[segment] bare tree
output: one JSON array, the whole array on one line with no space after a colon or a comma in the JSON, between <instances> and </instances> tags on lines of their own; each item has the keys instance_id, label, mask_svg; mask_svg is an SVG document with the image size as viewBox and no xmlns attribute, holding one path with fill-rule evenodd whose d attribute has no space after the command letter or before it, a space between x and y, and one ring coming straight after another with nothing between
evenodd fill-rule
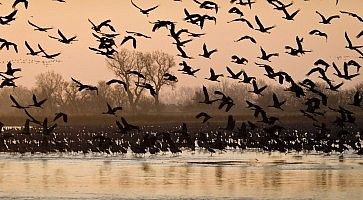
<instances>
[{"instance_id":1,"label":"bare tree","mask_svg":"<svg viewBox=\"0 0 363 200\"><path fill-rule=\"evenodd\" d=\"M167 80L165 80L164 75L171 72L172 68L174 68L176 65L174 58L174 57L166 53L159 51L155 51L150 54L146 54L145 57L151 59L151 62L147 62L146 69L146 79L154 86L156 94L154 97L154 102L157 109L159 109L159 105L160 103L159 98L159 94L163 86L170 85L172 85L176 82L171 82Z\"/></svg>"},{"instance_id":2,"label":"bare tree","mask_svg":"<svg viewBox=\"0 0 363 200\"><path fill-rule=\"evenodd\" d=\"M170 70L175 66L175 62L173 57L165 53L158 51L151 53L146 53L131 51L125 49L121 49L118 53L114 55L114 59L108 59L107 62L108 68L112 70L118 78L126 83L126 93L128 98L128 102L132 111L136 111L141 98L145 89L142 87L136 86L142 83L147 83L151 84L154 88L157 95L154 96L156 106L159 107L159 93L163 86L167 85L171 85L171 83L167 81L163 77L165 73L170 73ZM135 70L145 75L145 79L139 77L129 73L129 72Z\"/></svg>"},{"instance_id":3,"label":"bare tree","mask_svg":"<svg viewBox=\"0 0 363 200\"><path fill-rule=\"evenodd\" d=\"M48 100L46 103L46 107L48 111L53 112L57 110L57 108L58 108L64 104L64 98L63 93L67 85L66 82L61 75L56 73L53 71L47 71L49 72L42 73L36 76L36 83L35 92L39 97L40 98L47 98Z\"/></svg>"},{"instance_id":4,"label":"bare tree","mask_svg":"<svg viewBox=\"0 0 363 200\"><path fill-rule=\"evenodd\" d=\"M125 82L127 91L126 92L128 99L129 104L132 111L137 111L137 106L140 100L144 88L136 86L143 80L139 77L129 73L130 71L134 70L142 73L146 71L145 66L142 62L143 62L143 54L139 52L131 51L125 49L121 49L118 53L114 55L114 59L108 59L107 62L108 68L113 71L117 78L118 78Z\"/></svg>"}]
</instances>

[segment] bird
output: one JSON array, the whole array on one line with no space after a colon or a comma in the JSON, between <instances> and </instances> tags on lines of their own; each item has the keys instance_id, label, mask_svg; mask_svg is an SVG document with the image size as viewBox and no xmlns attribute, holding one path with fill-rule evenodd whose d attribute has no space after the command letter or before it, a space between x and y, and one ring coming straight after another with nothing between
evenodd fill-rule
<instances>
[{"instance_id":1,"label":"bird","mask_svg":"<svg viewBox=\"0 0 363 200\"><path fill-rule=\"evenodd\" d=\"M290 14L286 9L282 9L282 10L285 15L283 18L287 20L291 20L294 21L294 19L296 16L300 11L301 10L297 10Z\"/></svg>"},{"instance_id":2,"label":"bird","mask_svg":"<svg viewBox=\"0 0 363 200\"><path fill-rule=\"evenodd\" d=\"M286 100L280 101L279 100L276 94L277 93L273 93L273 105L268 106L268 107L272 107L282 110L284 110L280 107L286 103Z\"/></svg>"},{"instance_id":3,"label":"bird","mask_svg":"<svg viewBox=\"0 0 363 200\"><path fill-rule=\"evenodd\" d=\"M317 14L321 17L321 21L318 23L327 24L331 24L331 20L336 19L341 17L338 15L334 15L327 18L320 13L321 12L316 11Z\"/></svg>"},{"instance_id":4,"label":"bird","mask_svg":"<svg viewBox=\"0 0 363 200\"><path fill-rule=\"evenodd\" d=\"M46 118L43 120L42 127L43 127L42 132L43 135L49 135L54 131L57 126L57 124L53 124L52 126L48 126L48 118Z\"/></svg>"},{"instance_id":5,"label":"bird","mask_svg":"<svg viewBox=\"0 0 363 200\"><path fill-rule=\"evenodd\" d=\"M95 91L96 91L96 92L98 96L98 88L95 86L87 85L83 84L80 82L71 77L71 80L76 83L77 87L78 87L78 91L80 91L80 92L84 90Z\"/></svg>"},{"instance_id":6,"label":"bird","mask_svg":"<svg viewBox=\"0 0 363 200\"><path fill-rule=\"evenodd\" d=\"M100 33L103 26L104 28L104 26L109 28L112 32L116 32L115 28L110 24L111 22L111 20L106 20L102 22L98 25L96 25L89 19L87 20L91 23L92 27L91 29L99 33L99 31Z\"/></svg>"},{"instance_id":7,"label":"bird","mask_svg":"<svg viewBox=\"0 0 363 200\"><path fill-rule=\"evenodd\" d=\"M229 111L235 104L233 100L230 96L225 95L223 92L219 91L214 91L214 94L217 95L221 96L221 98L216 100L221 102L219 106L218 105L218 109L223 109L226 105L225 112L229 112Z\"/></svg>"},{"instance_id":8,"label":"bird","mask_svg":"<svg viewBox=\"0 0 363 200\"><path fill-rule=\"evenodd\" d=\"M55 113L55 118L54 116L53 122L57 121L58 119L62 118L63 122L67 123L68 121L68 115L62 112L57 112L59 113Z\"/></svg>"},{"instance_id":9,"label":"bird","mask_svg":"<svg viewBox=\"0 0 363 200\"><path fill-rule=\"evenodd\" d=\"M48 27L41 27L37 25L36 25L28 20L28 24L29 24L34 27L35 27L34 31L47 32L48 30L52 30L54 28Z\"/></svg>"},{"instance_id":10,"label":"bird","mask_svg":"<svg viewBox=\"0 0 363 200\"><path fill-rule=\"evenodd\" d=\"M362 105L363 97L360 91L358 90L357 90L354 95L353 98L353 102L347 105L352 105L357 107L361 107Z\"/></svg>"},{"instance_id":11,"label":"bird","mask_svg":"<svg viewBox=\"0 0 363 200\"><path fill-rule=\"evenodd\" d=\"M180 45L175 45L177 46L177 50L181 53L176 55L179 56L183 58L189 59L193 59L193 57L188 56L185 51L184 51Z\"/></svg>"},{"instance_id":12,"label":"bird","mask_svg":"<svg viewBox=\"0 0 363 200\"><path fill-rule=\"evenodd\" d=\"M178 70L178 71L182 71L183 74L185 74L196 77L195 74L197 72L201 70L199 69L192 69L192 67L188 65L184 60L183 62L178 64L181 66L183 66L183 68Z\"/></svg>"},{"instance_id":13,"label":"bird","mask_svg":"<svg viewBox=\"0 0 363 200\"><path fill-rule=\"evenodd\" d=\"M325 38L327 42L328 36L327 34L316 29L313 30L308 33L311 35L315 35L323 37L325 37Z\"/></svg>"},{"instance_id":14,"label":"bird","mask_svg":"<svg viewBox=\"0 0 363 200\"><path fill-rule=\"evenodd\" d=\"M26 119L24 126L24 128L22 128L21 133L22 134L26 135L30 135L31 134L30 131L30 120L28 119Z\"/></svg>"},{"instance_id":15,"label":"bird","mask_svg":"<svg viewBox=\"0 0 363 200\"><path fill-rule=\"evenodd\" d=\"M25 44L26 48L29 50L29 54L28 52L27 55L36 56L40 53L42 53L42 51L34 51L27 41L25 41Z\"/></svg>"},{"instance_id":16,"label":"bird","mask_svg":"<svg viewBox=\"0 0 363 200\"><path fill-rule=\"evenodd\" d=\"M248 60L246 58L237 56L238 55L233 55L231 58L233 63L239 64L243 64L244 65L248 63Z\"/></svg>"},{"instance_id":17,"label":"bird","mask_svg":"<svg viewBox=\"0 0 363 200\"><path fill-rule=\"evenodd\" d=\"M116 121L116 123L119 129L122 133L126 133L133 130L140 130L140 128L139 127L128 123L124 117L121 117L121 123L120 121Z\"/></svg>"},{"instance_id":18,"label":"bird","mask_svg":"<svg viewBox=\"0 0 363 200\"><path fill-rule=\"evenodd\" d=\"M124 81L116 79L112 79L112 80L106 82L107 85L118 84L122 85L124 87L125 91L128 91L128 87L126 83Z\"/></svg>"},{"instance_id":19,"label":"bird","mask_svg":"<svg viewBox=\"0 0 363 200\"><path fill-rule=\"evenodd\" d=\"M362 58L363 56L363 52L359 49L362 48L363 46L357 46L353 45L353 44L350 39L347 32L345 32L345 38L348 44L349 45L345 47L345 48L355 51L361 55Z\"/></svg>"},{"instance_id":20,"label":"bird","mask_svg":"<svg viewBox=\"0 0 363 200\"><path fill-rule=\"evenodd\" d=\"M228 115L227 121L227 125L224 129L227 131L233 131L235 129L236 121L232 115Z\"/></svg>"},{"instance_id":21,"label":"bird","mask_svg":"<svg viewBox=\"0 0 363 200\"><path fill-rule=\"evenodd\" d=\"M226 77L233 79L240 80L241 80L240 77L242 75L243 71L242 70L237 73L233 72L228 66L226 68L228 72L230 75Z\"/></svg>"},{"instance_id":22,"label":"bird","mask_svg":"<svg viewBox=\"0 0 363 200\"><path fill-rule=\"evenodd\" d=\"M151 39L151 37L141 33L137 32L130 31L126 31L126 33L131 34L138 37L143 37L149 39Z\"/></svg>"},{"instance_id":23,"label":"bird","mask_svg":"<svg viewBox=\"0 0 363 200\"><path fill-rule=\"evenodd\" d=\"M325 69L324 71L326 72L330 65L331 64L329 64L325 61L322 59L318 59L318 60L314 62L314 64L315 66L322 65L326 68Z\"/></svg>"},{"instance_id":24,"label":"bird","mask_svg":"<svg viewBox=\"0 0 363 200\"><path fill-rule=\"evenodd\" d=\"M105 114L112 115L116 116L116 112L123 109L122 108L121 106L117 107L112 107L108 104L110 103L107 103L107 110L108 108L107 112L103 112L102 114Z\"/></svg>"},{"instance_id":25,"label":"bird","mask_svg":"<svg viewBox=\"0 0 363 200\"><path fill-rule=\"evenodd\" d=\"M256 78L251 76L247 76L249 75L245 72L243 72L243 80L242 81L238 81L240 82L250 84L252 80L256 80Z\"/></svg>"},{"instance_id":26,"label":"bird","mask_svg":"<svg viewBox=\"0 0 363 200\"><path fill-rule=\"evenodd\" d=\"M260 50L262 55L260 57L256 57L261 59L264 60L271 62L270 59L271 57L276 56L276 57L279 56L279 53L275 53L267 54L265 50L261 47L260 46Z\"/></svg>"},{"instance_id":27,"label":"bird","mask_svg":"<svg viewBox=\"0 0 363 200\"><path fill-rule=\"evenodd\" d=\"M149 90L149 91L151 95L152 96L154 97L158 95L153 86L149 83L143 83L141 84L136 84L136 86L144 88L148 90Z\"/></svg>"},{"instance_id":28,"label":"bird","mask_svg":"<svg viewBox=\"0 0 363 200\"><path fill-rule=\"evenodd\" d=\"M23 3L25 8L27 9L28 7L29 2L26 0L15 0L12 6L12 8L15 8L19 3Z\"/></svg>"},{"instance_id":29,"label":"bird","mask_svg":"<svg viewBox=\"0 0 363 200\"><path fill-rule=\"evenodd\" d=\"M203 89L204 100L198 103L211 104L214 102L218 101L217 99L215 100L211 100L209 96L207 88L204 86L203 87L202 91Z\"/></svg>"},{"instance_id":30,"label":"bird","mask_svg":"<svg viewBox=\"0 0 363 200\"><path fill-rule=\"evenodd\" d=\"M350 66L346 63L344 63L343 73L339 70L335 63L333 61L333 68L335 69L335 73L332 73L335 75L340 78L347 79L345 80L350 80L355 77L361 74L358 73L352 74L349 74L348 68Z\"/></svg>"},{"instance_id":31,"label":"bird","mask_svg":"<svg viewBox=\"0 0 363 200\"><path fill-rule=\"evenodd\" d=\"M210 1L206 1L200 2L197 0L192 0L201 6L198 6L203 9L211 10L215 10L216 14L218 13L218 5L214 2Z\"/></svg>"},{"instance_id":32,"label":"bird","mask_svg":"<svg viewBox=\"0 0 363 200\"><path fill-rule=\"evenodd\" d=\"M13 11L9 14L5 16L0 16L0 25L10 25L10 22L14 21L16 19L15 17L18 11L19 10L14 9L16 10Z\"/></svg>"},{"instance_id":33,"label":"bird","mask_svg":"<svg viewBox=\"0 0 363 200\"><path fill-rule=\"evenodd\" d=\"M206 44L204 42L203 47L203 54L199 54L199 56L201 56L205 58L210 58L210 56L214 53L218 51L219 50L215 49L209 51L207 48Z\"/></svg>"},{"instance_id":34,"label":"bird","mask_svg":"<svg viewBox=\"0 0 363 200\"><path fill-rule=\"evenodd\" d=\"M346 62L347 67L352 66L356 67L356 71L358 74L359 71L362 66L360 64L353 60L349 60L351 61Z\"/></svg>"},{"instance_id":35,"label":"bird","mask_svg":"<svg viewBox=\"0 0 363 200\"><path fill-rule=\"evenodd\" d=\"M71 44L72 42L77 41L77 39L76 41L77 36L69 37L71 38L66 38L62 32L58 29L58 34L60 37L60 38L52 36L49 35L50 38L55 39L62 43L67 44Z\"/></svg>"},{"instance_id":36,"label":"bird","mask_svg":"<svg viewBox=\"0 0 363 200\"><path fill-rule=\"evenodd\" d=\"M211 116L204 112L201 112L194 117L198 119L200 118L204 118L203 119L202 123L205 123L212 118Z\"/></svg>"},{"instance_id":37,"label":"bird","mask_svg":"<svg viewBox=\"0 0 363 200\"><path fill-rule=\"evenodd\" d=\"M40 50L44 55L42 57L49 59L53 59L61 54L61 53L48 54L38 43L38 47Z\"/></svg>"},{"instance_id":38,"label":"bird","mask_svg":"<svg viewBox=\"0 0 363 200\"><path fill-rule=\"evenodd\" d=\"M164 80L174 82L178 82L178 78L175 76L169 73L165 73L164 76L163 74Z\"/></svg>"},{"instance_id":39,"label":"bird","mask_svg":"<svg viewBox=\"0 0 363 200\"><path fill-rule=\"evenodd\" d=\"M363 36L363 29L361 32L357 34L356 38L361 38L359 37Z\"/></svg>"},{"instance_id":40,"label":"bird","mask_svg":"<svg viewBox=\"0 0 363 200\"><path fill-rule=\"evenodd\" d=\"M25 109L30 107L26 106L21 106L12 95L10 95L10 99L13 103L14 104L10 107L13 107L19 109Z\"/></svg>"},{"instance_id":41,"label":"bird","mask_svg":"<svg viewBox=\"0 0 363 200\"><path fill-rule=\"evenodd\" d=\"M221 82L217 79L220 77L223 77L223 74L215 74L215 72L211 67L210 69L210 77L208 78L204 78L211 81Z\"/></svg>"},{"instance_id":42,"label":"bird","mask_svg":"<svg viewBox=\"0 0 363 200\"><path fill-rule=\"evenodd\" d=\"M244 16L243 12L238 8L237 7L233 7L229 9L228 13L233 13L239 15L240 17Z\"/></svg>"},{"instance_id":43,"label":"bird","mask_svg":"<svg viewBox=\"0 0 363 200\"><path fill-rule=\"evenodd\" d=\"M140 12L148 17L148 16L150 13L152 11L159 7L159 5L146 9L143 9L138 6L131 0L131 4L138 9L139 9Z\"/></svg>"},{"instance_id":44,"label":"bird","mask_svg":"<svg viewBox=\"0 0 363 200\"><path fill-rule=\"evenodd\" d=\"M44 99L39 101L38 100L35 94L34 93L32 97L33 103L32 105L29 105L29 107L35 107L42 108L42 106L47 100L48 99Z\"/></svg>"},{"instance_id":45,"label":"bird","mask_svg":"<svg viewBox=\"0 0 363 200\"><path fill-rule=\"evenodd\" d=\"M131 70L127 71L127 75L128 74L134 75L141 79L146 79L146 78L141 72L134 70Z\"/></svg>"},{"instance_id":46,"label":"bird","mask_svg":"<svg viewBox=\"0 0 363 200\"><path fill-rule=\"evenodd\" d=\"M240 37L238 40L234 41L237 42L244 40L248 40L255 44L257 43L255 39L253 37L247 35L245 36Z\"/></svg>"},{"instance_id":47,"label":"bird","mask_svg":"<svg viewBox=\"0 0 363 200\"><path fill-rule=\"evenodd\" d=\"M236 3L242 6L244 6L248 5L251 10L252 8L252 4L257 3L255 2L250 0L246 0L246 2L245 2L242 0L230 0L231 3L234 3L235 1L239 1Z\"/></svg>"},{"instance_id":48,"label":"bird","mask_svg":"<svg viewBox=\"0 0 363 200\"><path fill-rule=\"evenodd\" d=\"M0 38L0 43L3 43L0 45L0 49L1 51L4 47L8 50L10 50L10 47L14 47L13 48L17 54L18 52L18 48L17 44L16 44L13 42L7 41L6 39Z\"/></svg>"},{"instance_id":49,"label":"bird","mask_svg":"<svg viewBox=\"0 0 363 200\"><path fill-rule=\"evenodd\" d=\"M363 18L360 16L358 14L346 11L340 11L340 13L345 14L346 14L357 19L361 22L363 22Z\"/></svg>"},{"instance_id":50,"label":"bird","mask_svg":"<svg viewBox=\"0 0 363 200\"><path fill-rule=\"evenodd\" d=\"M131 36L126 36L122 41L120 45L121 45L121 46L129 40L132 40L132 44L134 49L136 49L136 41L135 37Z\"/></svg>"},{"instance_id":51,"label":"bird","mask_svg":"<svg viewBox=\"0 0 363 200\"><path fill-rule=\"evenodd\" d=\"M39 120L35 119L25 108L24 110L25 114L29 117L30 121L31 122L35 124L40 125L42 124Z\"/></svg>"},{"instance_id":52,"label":"bird","mask_svg":"<svg viewBox=\"0 0 363 200\"><path fill-rule=\"evenodd\" d=\"M252 83L253 87L253 91L248 91L254 93L255 93L255 94L263 96L262 93L267 87L267 85L264 86L259 88L255 79L254 81L253 79Z\"/></svg>"},{"instance_id":53,"label":"bird","mask_svg":"<svg viewBox=\"0 0 363 200\"><path fill-rule=\"evenodd\" d=\"M226 22L228 23L237 22L241 22L246 23L249 28L254 29L254 28L251 22L244 18L236 18L238 19L233 19L233 20Z\"/></svg>"},{"instance_id":54,"label":"bird","mask_svg":"<svg viewBox=\"0 0 363 200\"><path fill-rule=\"evenodd\" d=\"M267 34L272 33L268 30L270 30L276 27L277 26L273 26L265 27L260 20L256 14L255 19L255 20L257 24L257 25L260 27L254 30L257 30L263 33L269 33Z\"/></svg>"},{"instance_id":55,"label":"bird","mask_svg":"<svg viewBox=\"0 0 363 200\"><path fill-rule=\"evenodd\" d=\"M21 68L13 68L13 66L11 62L9 61L7 64L7 70L5 72L1 72L2 74L6 74L6 75L14 77L14 75L16 72L20 72L21 70Z\"/></svg>"}]
</instances>

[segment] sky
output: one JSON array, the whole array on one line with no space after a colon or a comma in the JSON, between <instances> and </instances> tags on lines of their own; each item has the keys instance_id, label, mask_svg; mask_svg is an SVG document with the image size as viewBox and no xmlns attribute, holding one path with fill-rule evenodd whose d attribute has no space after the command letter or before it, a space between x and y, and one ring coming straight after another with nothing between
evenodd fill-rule
<instances>
[{"instance_id":1,"label":"sky","mask_svg":"<svg viewBox=\"0 0 363 200\"><path fill-rule=\"evenodd\" d=\"M126 35L126 31L135 31L150 35L152 39L138 38L136 50L146 52L160 50L176 56L178 52L166 29L152 32L152 22L158 20L168 20L177 22L177 28L186 28L193 32L207 34L203 37L195 39L186 45L186 50L194 59L187 61L191 66L201 69L196 78L180 74L178 65L173 71L179 78L178 86L197 86L201 84L210 84L204 78L209 76L209 71L211 67L218 73L223 73L227 76L226 65L235 71L244 70L249 74L257 77L266 80L263 69L256 66L254 62L262 62L256 57L260 55L260 46L270 53L280 53L280 57L273 57L270 64L276 70L282 70L288 72L297 80L302 80L317 59L322 58L330 63L335 62L341 68L344 61L352 59L363 64L356 53L347 50L344 34L346 30L354 44L363 45L363 36L359 39L355 37L363 28L363 24L356 19L339 13L340 10L351 11L363 17L363 0L340 0L339 4L335 6L335 0L325 0L295 1L288 11L301 10L294 21L288 21L282 18L283 14L274 10L272 6L264 0L257 0L250 10L247 6L232 5L228 0L216 0L220 8L218 14L211 10L202 9L192 0L185 0L178 2L171 0L133 0L136 4L143 8L147 8L159 5L148 17L142 14L127 0L67 0L66 4L50 0L29 1L29 8L25 9L21 3L17 7L18 11L17 18L10 26L0 25L0 37L18 44L19 51L18 55L12 50L8 51L4 49L0 51L0 70L5 69L7 61L12 61L15 67L22 67L21 78L17 82L19 86L34 87L36 75L49 70L62 74L67 81L71 76L87 84L95 84L99 81L114 78L112 72L107 69L105 57L96 54L87 47L96 47L97 43L93 35L88 18L97 24L109 18L120 35L115 40L118 46ZM233 6L239 7L250 22L255 25L254 16L257 15L265 26L277 25L268 35L249 28L244 23L226 23L238 16L227 12ZM47 51L51 53L62 52L56 61L47 65L42 64L45 58L28 56L24 41L28 41L31 46L35 47L39 43ZM209 14L217 17L217 24L207 21L203 31L197 26L183 21L185 7L190 13ZM295 36L304 37L304 48L313 51L300 57L294 57L285 53L285 45L296 46ZM79 41L66 45L48 37L48 35L57 36L58 28L68 37L76 35ZM327 16L339 14L342 18L332 20L332 25L319 24L320 18L314 11L318 11ZM203 42L207 44L208 48L218 50L209 60L198 56L202 51ZM12 10L11 5L14 1L1 1L0 10L0 17L9 14ZM249 60L248 65L238 65L231 62L231 55L243 56ZM39 26L55 28L45 33L36 31L27 23L28 19ZM237 43L233 41L244 35L251 35L257 40L257 44L244 41ZM328 34L328 40L317 36L312 36L307 33L314 29L318 29ZM345 84L345 88L363 81L362 75ZM132 46L129 42L121 47L133 50ZM183 60L179 57L175 57L177 64ZM282 1L287 4L292 1Z\"/></svg>"}]
</instances>

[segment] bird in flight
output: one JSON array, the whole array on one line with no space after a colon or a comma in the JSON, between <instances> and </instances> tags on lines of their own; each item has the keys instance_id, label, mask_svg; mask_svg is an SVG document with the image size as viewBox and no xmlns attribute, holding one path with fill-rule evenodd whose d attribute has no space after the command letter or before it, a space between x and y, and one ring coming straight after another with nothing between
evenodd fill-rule
<instances>
[{"instance_id":1,"label":"bird in flight","mask_svg":"<svg viewBox=\"0 0 363 200\"><path fill-rule=\"evenodd\" d=\"M19 3L23 3L25 8L27 9L28 8L28 4L29 4L28 0L15 0L12 6L12 8L15 8Z\"/></svg>"},{"instance_id":2,"label":"bird in flight","mask_svg":"<svg viewBox=\"0 0 363 200\"><path fill-rule=\"evenodd\" d=\"M321 21L318 23L327 24L331 24L331 20L340 18L340 16L338 15L334 15L327 18L320 13L321 12L316 11L317 14L321 17Z\"/></svg>"},{"instance_id":3,"label":"bird in flight","mask_svg":"<svg viewBox=\"0 0 363 200\"><path fill-rule=\"evenodd\" d=\"M73 42L78 40L76 40L77 36L74 36L70 38L65 37L63 33L58 29L58 34L60 37L60 38L52 36L49 35L50 38L55 39L62 43L67 44L71 44Z\"/></svg>"},{"instance_id":4,"label":"bird in flight","mask_svg":"<svg viewBox=\"0 0 363 200\"><path fill-rule=\"evenodd\" d=\"M34 29L35 31L46 32L49 30L54 29L50 27L41 27L35 24L28 20L28 24L29 24L34 27L36 28Z\"/></svg>"},{"instance_id":5,"label":"bird in flight","mask_svg":"<svg viewBox=\"0 0 363 200\"><path fill-rule=\"evenodd\" d=\"M131 4L138 9L139 9L140 12L148 17L148 16L150 13L152 11L159 7L159 5L146 9L143 9L138 6L131 0Z\"/></svg>"}]
</instances>

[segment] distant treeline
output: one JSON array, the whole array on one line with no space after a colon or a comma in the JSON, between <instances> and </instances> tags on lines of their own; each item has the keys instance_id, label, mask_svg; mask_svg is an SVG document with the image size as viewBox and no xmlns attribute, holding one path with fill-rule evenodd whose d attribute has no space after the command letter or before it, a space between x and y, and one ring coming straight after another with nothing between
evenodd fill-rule
<instances>
[{"instance_id":1,"label":"distant treeline","mask_svg":"<svg viewBox=\"0 0 363 200\"><path fill-rule=\"evenodd\" d=\"M107 85L106 81L102 81L97 84L98 90L98 95L93 91L85 91L79 92L76 84L69 80L65 80L60 74L50 71L41 74L36 77L36 83L34 88L30 89L21 86L14 88L4 88L0 90L0 116L17 116L24 115L23 111L11 107L12 103L9 97L11 93L22 105L28 105L32 104L32 95L35 94L40 99L48 99L42 109L28 109L35 115L46 115L51 116L57 112L64 112L68 114L79 115L97 115L107 111L107 103L113 106L122 106L123 110L119 112L126 114L141 112L146 113L163 112L167 113L180 112L201 112L201 111L214 113L219 112L223 114L224 110L218 110L218 102L213 105L206 105L199 102L204 100L202 86L198 87L177 87L172 90L159 90L161 98L156 108L155 100L147 90L143 90L136 105L131 106L126 92L122 85ZM247 108L246 100L251 101L263 106L271 111L275 111L277 109L267 107L273 104L272 95L274 93L278 95L279 99L287 101L283 107L286 112L299 112L300 109L304 109L304 104L307 99L313 97L315 94L306 93L306 97L296 98L293 93L286 91L282 86L270 86L263 92L263 96L258 96L248 92L251 88L251 85L226 81L222 81L221 83L207 87L212 99L219 97L213 95L214 91L221 91L232 98L235 104L229 113L251 115ZM335 107L339 105L345 106L353 101L353 96L357 90L363 91L363 83L353 88L347 89L334 92L327 90L321 85L321 90L328 96L328 106Z\"/></svg>"}]
</instances>

